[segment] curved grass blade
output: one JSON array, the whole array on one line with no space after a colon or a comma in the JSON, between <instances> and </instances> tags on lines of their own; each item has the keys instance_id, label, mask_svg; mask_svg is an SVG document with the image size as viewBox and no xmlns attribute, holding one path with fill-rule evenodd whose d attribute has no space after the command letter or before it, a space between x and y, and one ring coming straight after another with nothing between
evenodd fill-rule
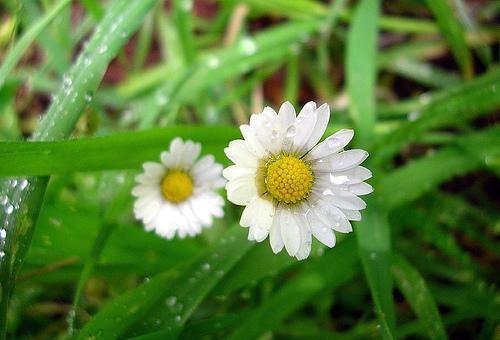
<instances>
[{"instance_id":1,"label":"curved grass blade","mask_svg":"<svg viewBox=\"0 0 500 340\"><path fill-rule=\"evenodd\" d=\"M403 258L400 256L394 256L391 268L397 285L417 315L421 320L430 339L447 339L444 326L435 301L424 280L415 268Z\"/></svg>"},{"instance_id":2,"label":"curved grass blade","mask_svg":"<svg viewBox=\"0 0 500 340\"><path fill-rule=\"evenodd\" d=\"M365 148L369 148L373 140L376 119L375 102L375 90L378 20L380 7L380 2L372 0L363 0L358 5L352 20L347 45L347 56L346 65L347 87L349 98L349 109L359 133L357 138L360 145ZM380 208L376 198L369 197L367 201L368 208L363 212L363 217L356 232L359 248L359 253L370 289L383 339L394 339L395 316L394 305L392 294L392 281L389 267L391 250L390 245L389 229L386 212Z\"/></svg>"},{"instance_id":3,"label":"curved grass blade","mask_svg":"<svg viewBox=\"0 0 500 340\"><path fill-rule=\"evenodd\" d=\"M61 0L41 19L31 26L11 50L4 59L0 68L0 89L2 88L9 73L14 67L29 46L50 22L53 21L62 10L71 3L71 0Z\"/></svg>"},{"instance_id":4,"label":"curved grass blade","mask_svg":"<svg viewBox=\"0 0 500 340\"><path fill-rule=\"evenodd\" d=\"M286 318L305 304L313 297L323 290L332 291L344 284L354 276L359 271L359 265L357 257L355 256L356 248L356 244L353 238L344 240L334 248L328 250L323 256L311 261L304 270L291 279L273 295L254 310L248 313L240 324L229 337L229 339L253 339L258 338L266 332L274 330L279 327ZM335 266L330 265L335 261Z\"/></svg>"},{"instance_id":5,"label":"curved grass blade","mask_svg":"<svg viewBox=\"0 0 500 340\"><path fill-rule=\"evenodd\" d=\"M135 168L147 160L157 160L159 153L167 148L171 140L178 136L196 141L203 142L203 151L213 151L220 160L225 160L222 150L230 140L239 138L240 132L234 127L215 126L211 127L191 126L171 126L165 128L140 131L119 133L104 137L83 138L65 141L43 142L20 142L0 143L0 176L29 175L43 175L58 174L70 172ZM68 158L74 161L68 162Z\"/></svg>"},{"instance_id":6,"label":"curved grass blade","mask_svg":"<svg viewBox=\"0 0 500 340\"><path fill-rule=\"evenodd\" d=\"M210 251L183 268L177 268L163 273L112 301L97 314L93 318L81 331L78 338L85 339L91 336L95 336L99 339L112 339L125 335L138 335L161 329L160 335L172 337L180 331L183 325L195 309L208 293L251 247L252 243L245 238L243 231L233 226Z\"/></svg>"},{"instance_id":7,"label":"curved grass blade","mask_svg":"<svg viewBox=\"0 0 500 340\"><path fill-rule=\"evenodd\" d=\"M376 64L378 29L378 18L380 5L378 0L364 0L359 3L350 28L348 36L346 56L346 74L347 90L349 97L349 111L356 125L358 134L357 137L359 144L364 147L368 146L373 138L374 128L376 120L374 88L376 80Z\"/></svg>"},{"instance_id":8,"label":"curved grass blade","mask_svg":"<svg viewBox=\"0 0 500 340\"><path fill-rule=\"evenodd\" d=\"M408 203L434 188L441 183L455 176L463 174L479 168L488 165L487 161L492 157L499 154L498 147L500 143L500 128L492 128L474 134L466 135L456 140L456 144L461 147L453 146L449 146L441 149L419 159L415 160L400 168L393 171L379 180L377 188L377 195L383 199L382 203L389 209L393 209L403 204ZM408 178L412 179L410 182Z\"/></svg>"},{"instance_id":9,"label":"curved grass blade","mask_svg":"<svg viewBox=\"0 0 500 340\"><path fill-rule=\"evenodd\" d=\"M465 121L473 119L482 114L488 113L500 107L500 97L498 93L500 90L500 69L496 68L485 74L470 81L452 88L429 94L420 97L419 102L414 109L417 118L413 121L402 124L397 128L384 136L378 141L374 155L379 163L388 159L397 152L406 144L420 137L423 132L429 129L448 125L461 124Z\"/></svg>"},{"instance_id":10,"label":"curved grass blade","mask_svg":"<svg viewBox=\"0 0 500 340\"><path fill-rule=\"evenodd\" d=\"M427 0L426 3L433 13L437 20L437 23L442 33L448 42L455 58L463 73L465 78L470 79L473 75L473 70L472 57L466 43L465 34L463 28L455 17L453 9L447 0Z\"/></svg>"},{"instance_id":11,"label":"curved grass blade","mask_svg":"<svg viewBox=\"0 0 500 340\"><path fill-rule=\"evenodd\" d=\"M135 31L148 11L154 5L155 0L131 2L116 0L109 4L107 13L101 22L96 28L95 32L70 70L67 76L63 77L63 85L54 98L52 103L33 136L34 140L51 140L65 138L70 134L79 117L95 91L106 69L108 64L127 40L131 33ZM29 248L34 229L34 223L37 219L48 179L47 177L36 177L32 178L18 178L3 182L0 190L2 198L2 209L0 213L1 228L5 231L4 245L0 251L0 303L0 330L5 331L6 314L9 300L14 284L14 280ZM4 332L0 337L5 337Z\"/></svg>"}]
</instances>

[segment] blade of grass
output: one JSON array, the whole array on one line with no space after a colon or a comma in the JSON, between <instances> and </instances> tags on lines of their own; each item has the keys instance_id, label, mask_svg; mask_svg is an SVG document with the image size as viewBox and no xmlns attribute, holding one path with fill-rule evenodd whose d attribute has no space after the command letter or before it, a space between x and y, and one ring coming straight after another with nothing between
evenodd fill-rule
<instances>
[{"instance_id":1,"label":"blade of grass","mask_svg":"<svg viewBox=\"0 0 500 340\"><path fill-rule=\"evenodd\" d=\"M94 34L67 75L63 79L63 85L56 95L50 107L34 133L34 140L49 140L65 138L70 134L83 110L88 103L96 89L106 69L108 64L127 40L131 33L136 30L145 15L156 1L150 0L138 2L127 2L115 0L109 6L105 16L97 27ZM7 198L0 213L1 226L6 232L5 244L1 251L0 268L0 282L2 289L0 293L0 322L1 338L5 337L5 326L8 303L14 284L15 278L29 248L34 230L34 223L37 219L47 183L48 177L39 177L35 178L18 178L3 182L0 191ZM10 62L17 60L24 48L49 20L45 17L29 31L9 56L13 55ZM0 85L5 76L12 66L3 66L0 75ZM65 1L58 4L64 8Z\"/></svg>"},{"instance_id":2,"label":"blade of grass","mask_svg":"<svg viewBox=\"0 0 500 340\"><path fill-rule=\"evenodd\" d=\"M347 88L349 99L349 110L354 120L358 133L358 144L365 148L369 148L373 139L376 119L375 102L375 88L378 20L380 5L379 1L363 0L357 6L348 35L346 68ZM390 262L391 250L387 215L374 197L368 197L367 202L367 208L356 232L359 248L359 253L375 307L382 338L387 339L394 339L395 315L392 291L392 280L390 272ZM374 171L376 179L377 171Z\"/></svg>"},{"instance_id":3,"label":"blade of grass","mask_svg":"<svg viewBox=\"0 0 500 340\"><path fill-rule=\"evenodd\" d=\"M391 268L397 285L415 312L422 322L426 330L428 336L432 339L447 339L444 326L435 301L424 280L416 269L402 257L398 255L393 257L393 263Z\"/></svg>"},{"instance_id":4,"label":"blade of grass","mask_svg":"<svg viewBox=\"0 0 500 340\"><path fill-rule=\"evenodd\" d=\"M374 92L376 79L376 67L375 63L377 52L379 0L364 1L360 2L356 10L348 35L346 57L346 76L347 90L349 97L349 111L354 121L357 128L357 133L358 143L364 147L368 146L373 137L374 127L376 121L375 102Z\"/></svg>"},{"instance_id":5,"label":"blade of grass","mask_svg":"<svg viewBox=\"0 0 500 340\"><path fill-rule=\"evenodd\" d=\"M472 57L466 43L465 34L463 28L454 16L454 11L450 4L447 0L426 0L426 2L436 19L439 27L442 33L448 42L455 58L461 69L465 78L468 79L472 78L474 69L473 71Z\"/></svg>"},{"instance_id":6,"label":"blade of grass","mask_svg":"<svg viewBox=\"0 0 500 340\"><path fill-rule=\"evenodd\" d=\"M68 331L71 336L75 331L75 322L81 298L85 285L92 274L104 248L116 226L116 219L125 207L128 200L133 183L131 176L122 176L126 179L126 183L117 183L116 176L112 176L115 177L107 182L107 187L104 188L108 193L114 189L118 192L110 202L105 204L106 206L105 210L101 212L102 218L102 222L100 228L89 255L84 264L77 286L73 301L72 311L70 312L68 322Z\"/></svg>"},{"instance_id":7,"label":"blade of grass","mask_svg":"<svg viewBox=\"0 0 500 340\"><path fill-rule=\"evenodd\" d=\"M230 140L237 139L240 135L238 129L234 127L215 126L211 127L193 126L171 126L164 128L147 130L136 132L127 132L119 133L105 137L96 137L76 139L67 141L43 142L18 142L0 143L0 176L29 175L45 175L78 171L121 169L132 168L136 167L146 160L156 160L160 152L168 146L170 140L178 136L190 139L204 143L204 151L209 150L215 152L219 159L225 159L222 152L223 146L227 145ZM73 161L67 162L69 156Z\"/></svg>"},{"instance_id":8,"label":"blade of grass","mask_svg":"<svg viewBox=\"0 0 500 340\"><path fill-rule=\"evenodd\" d=\"M500 143L500 128L492 128L473 134L464 136L456 140L456 144L462 147L451 146L441 149L419 159L413 161L400 168L393 171L380 179L377 189L378 196L383 198L383 203L388 209L392 209L403 204L410 202L425 193L431 190L444 181L458 175L463 174L487 165L489 157L500 154L497 147ZM469 142L475 146L470 146ZM408 182L408 178L413 179Z\"/></svg>"},{"instance_id":9,"label":"blade of grass","mask_svg":"<svg viewBox=\"0 0 500 340\"><path fill-rule=\"evenodd\" d=\"M100 338L113 339L125 334L132 335L138 335L160 329L165 329L164 336L172 336L177 334L198 305L215 285L239 260L251 247L252 243L247 241L242 229L233 226L219 241L212 249L183 268L179 268L163 273L112 301L97 314L92 319L82 330L78 336L79 339L85 339L90 336L96 335ZM152 313L154 317L145 319L147 313Z\"/></svg>"},{"instance_id":10,"label":"blade of grass","mask_svg":"<svg viewBox=\"0 0 500 340\"><path fill-rule=\"evenodd\" d=\"M418 138L425 131L429 129L448 125L459 124L477 117L482 114L488 113L500 107L500 97L498 93L500 90L500 69L496 68L485 74L471 81L460 84L452 88L443 90L438 92L424 95L418 98L418 104L413 108L417 115L416 119L401 125L394 130L382 137L377 144L375 156L378 162L382 162L387 160L397 152L406 144Z\"/></svg>"},{"instance_id":11,"label":"blade of grass","mask_svg":"<svg viewBox=\"0 0 500 340\"><path fill-rule=\"evenodd\" d=\"M71 3L71 0L61 0L43 17L31 26L9 52L3 61L0 70L0 90L4 85L8 75L12 70L30 45L37 37L57 16L67 6Z\"/></svg>"},{"instance_id":12,"label":"blade of grass","mask_svg":"<svg viewBox=\"0 0 500 340\"><path fill-rule=\"evenodd\" d=\"M329 249L326 254L314 260L301 272L291 279L273 295L268 298L254 310L250 312L229 336L228 339L253 339L258 338L266 332L272 331L278 328L285 318L297 310L309 301L322 290L332 291L344 284L354 276L358 270L357 257L354 255L356 250L356 244L352 238L344 241L339 244L333 249ZM335 266L327 271L323 269L327 267L333 262L335 262Z\"/></svg>"}]
</instances>

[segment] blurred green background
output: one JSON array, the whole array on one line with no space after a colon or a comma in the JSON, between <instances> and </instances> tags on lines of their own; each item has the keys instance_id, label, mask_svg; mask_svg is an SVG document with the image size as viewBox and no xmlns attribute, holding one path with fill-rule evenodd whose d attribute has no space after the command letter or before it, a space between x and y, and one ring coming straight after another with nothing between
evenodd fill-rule
<instances>
[{"instance_id":1,"label":"blurred green background","mask_svg":"<svg viewBox=\"0 0 500 340\"><path fill-rule=\"evenodd\" d=\"M40 0L5 0L0 3L0 336L15 339L105 339L139 337L146 339L289 339L421 339L491 339L500 337L499 214L500 137L499 2L483 0L334 0L178 0L166 1L144 0ZM133 220L131 186L142 162L157 159L175 135L203 142L203 153L214 153L219 162L229 164L222 151L231 139L241 138L237 126L267 105L276 108L287 99L298 108L310 100L329 103L332 110L329 133L345 127L355 128L356 138L352 146L368 149L375 191L367 197L368 207L350 235L340 235L336 248L326 249L314 241L310 259L299 262L283 253L274 256L267 241L257 245L246 240L246 230L238 226L241 209L226 202L226 216L198 238L168 241L146 232Z\"/></svg>"}]
</instances>

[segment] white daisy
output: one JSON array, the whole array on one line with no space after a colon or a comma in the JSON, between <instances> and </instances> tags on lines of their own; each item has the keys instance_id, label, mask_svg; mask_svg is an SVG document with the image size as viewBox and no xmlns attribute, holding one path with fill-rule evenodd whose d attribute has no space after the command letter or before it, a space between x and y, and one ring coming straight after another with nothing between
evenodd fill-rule
<instances>
[{"instance_id":1,"label":"white daisy","mask_svg":"<svg viewBox=\"0 0 500 340\"><path fill-rule=\"evenodd\" d=\"M358 196L370 193L373 189L370 185L363 182L372 176L371 171L359 165L368 157L367 151L355 149L344 151L344 147L350 142L354 134L353 130L341 130L317 144L326 130L330 114L329 107L326 103L317 108L314 102L307 103L297 117L293 107L288 101L281 106L278 115L272 108L266 107L261 114L253 114L250 118L250 124L240 126L244 140L232 140L224 153L236 164L224 169L223 174L228 181L226 188L229 200L235 204L245 206L240 223L244 227L249 227L248 239L260 242L269 237L272 249L276 254L285 248L290 256L294 256L299 260L307 258L311 249L312 235L328 247L333 247L336 241L334 231L345 233L353 231L349 220L361 220L360 211L367 206Z\"/></svg>"},{"instance_id":2,"label":"white daisy","mask_svg":"<svg viewBox=\"0 0 500 340\"><path fill-rule=\"evenodd\" d=\"M200 144L189 141L183 142L180 138L176 138L171 142L169 151L161 152L161 163L147 162L143 164L144 172L136 176L135 180L138 184L132 189L132 195L136 197L134 208L135 217L143 222L147 231L153 230L160 236L170 239L177 233L180 238L199 234L203 227L211 227L213 217L222 217L224 201L222 197L216 193L215 189L222 188L226 182L221 176L222 166L215 162L213 155L207 155L197 160L201 150Z\"/></svg>"}]
</instances>

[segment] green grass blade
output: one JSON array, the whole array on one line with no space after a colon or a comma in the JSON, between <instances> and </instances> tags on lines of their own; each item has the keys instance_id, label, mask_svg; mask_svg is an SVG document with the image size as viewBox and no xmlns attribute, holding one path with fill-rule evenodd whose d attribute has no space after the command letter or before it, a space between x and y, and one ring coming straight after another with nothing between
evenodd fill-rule
<instances>
[{"instance_id":1,"label":"green grass blade","mask_svg":"<svg viewBox=\"0 0 500 340\"><path fill-rule=\"evenodd\" d=\"M346 58L346 75L347 89L349 97L349 110L357 128L357 136L359 144L366 147L373 138L374 127L376 119L375 106L375 97L374 93L376 74L376 64L378 29L378 23L379 1L371 0L365 0L360 2L356 10L350 29L348 36Z\"/></svg>"},{"instance_id":2,"label":"green grass blade","mask_svg":"<svg viewBox=\"0 0 500 340\"><path fill-rule=\"evenodd\" d=\"M95 92L108 64L127 40L131 33L135 31L150 8L154 5L155 1L151 0L130 3L117 0L110 4L107 12L101 23L97 26L94 34L63 81L63 85L56 95L52 103L33 136L34 140L51 140L65 138L70 134L82 112ZM0 261L0 283L2 287L0 299L0 329L5 332L5 322L8 303L14 284L14 280L29 248L34 230L34 223L37 219L48 179L39 177L30 179L19 178L3 182L0 190L7 198L6 202L7 206L0 213L0 218L3 222L2 229L6 229L6 238ZM28 43L39 31L31 29L22 43ZM13 58L17 58L23 49L18 47L15 51ZM4 67L2 72L4 78L10 67ZM34 27L38 28L45 23L46 19Z\"/></svg>"},{"instance_id":3,"label":"green grass blade","mask_svg":"<svg viewBox=\"0 0 500 340\"><path fill-rule=\"evenodd\" d=\"M462 147L450 146L441 149L419 159L415 160L400 168L393 171L380 179L377 189L377 194L383 198L383 203L387 208L392 209L403 204L408 203L445 181L455 176L463 174L487 165L488 160L499 155L498 146L500 143L500 128L492 128L473 134L464 136L456 140L457 145Z\"/></svg>"},{"instance_id":4,"label":"green grass blade","mask_svg":"<svg viewBox=\"0 0 500 340\"><path fill-rule=\"evenodd\" d=\"M465 33L460 23L454 15L454 11L450 4L447 0L427 0L426 2L436 19L439 27L442 33L448 42L455 58L461 69L465 78L472 78L474 69L473 71L472 57L465 41Z\"/></svg>"},{"instance_id":5,"label":"green grass blade","mask_svg":"<svg viewBox=\"0 0 500 340\"><path fill-rule=\"evenodd\" d=\"M358 261L355 255L356 248L356 244L352 238L339 243L334 249L329 249L323 256L311 261L310 265L305 268L302 272L294 277L282 287L273 295L268 298L255 310L246 315L242 323L230 334L229 339L253 339L258 338L265 333L277 329L284 320L291 314L301 307L322 290L334 290L351 279L359 269ZM335 263L335 266L329 267L331 263Z\"/></svg>"},{"instance_id":6,"label":"green grass blade","mask_svg":"<svg viewBox=\"0 0 500 340\"><path fill-rule=\"evenodd\" d=\"M401 256L393 256L392 271L396 284L412 307L415 312L422 322L426 330L428 336L432 339L447 339L443 323L436 304L432 295L428 288L426 283L417 270Z\"/></svg>"},{"instance_id":7,"label":"green grass blade","mask_svg":"<svg viewBox=\"0 0 500 340\"><path fill-rule=\"evenodd\" d=\"M223 126L204 127L200 126L172 126L164 128L146 130L135 132L125 132L103 137L84 138L65 141L45 142L8 142L0 143L0 176L29 175L45 175L78 171L104 170L137 168L141 163L147 160L157 160L159 153L167 148L171 140L178 136L204 143L204 151L213 151L219 160L226 160L222 150L230 141L239 137L240 133L235 127ZM69 156L74 162L67 162ZM31 159L27 163L26 159Z\"/></svg>"},{"instance_id":8,"label":"green grass blade","mask_svg":"<svg viewBox=\"0 0 500 340\"><path fill-rule=\"evenodd\" d=\"M384 161L388 159L397 152L406 144L418 138L425 131L429 129L450 125L456 125L490 112L500 107L500 97L498 93L500 90L500 69L496 68L485 74L472 80L448 89L443 90L439 92L427 94L419 98L419 102L414 109L417 116L415 120L401 125L381 138L377 146L377 153L374 154L378 161Z\"/></svg>"},{"instance_id":9,"label":"green grass blade","mask_svg":"<svg viewBox=\"0 0 500 340\"><path fill-rule=\"evenodd\" d=\"M85 262L78 281L76 291L73 300L73 305L68 320L68 330L69 334L73 334L75 330L76 323L75 323L81 299L86 283L91 276L100 257L111 235L117 226L116 221L122 211L126 208L126 204L130 197L130 193L133 183L132 176L124 176L125 180L122 184L116 179L119 177L114 174L105 183L103 191L105 190L107 195L114 191L117 191L111 202L107 203L105 211L101 212L102 222L98 233L93 243L90 253Z\"/></svg>"},{"instance_id":10,"label":"green grass blade","mask_svg":"<svg viewBox=\"0 0 500 340\"><path fill-rule=\"evenodd\" d=\"M251 247L252 243L247 241L242 229L233 226L219 241L211 250L187 266L183 270L177 269L163 273L112 301L97 314L93 318L81 331L78 338L85 339L90 336L96 336L100 339L113 339L119 337L127 332L128 335L138 335L148 332L162 330L162 336L170 336L177 333L199 304L216 284L239 260ZM145 317L152 313L152 318Z\"/></svg>"},{"instance_id":11,"label":"green grass blade","mask_svg":"<svg viewBox=\"0 0 500 340\"><path fill-rule=\"evenodd\" d=\"M365 200L367 204L367 209L363 211L363 218L358 224L356 232L359 248L359 252L374 304L377 320L382 338L387 339L394 339L395 315L394 305L392 293L392 277L390 272L391 254L391 249L390 234L387 215L382 206L378 203L376 198L370 197ZM373 194L379 195L377 191Z\"/></svg>"},{"instance_id":12,"label":"green grass blade","mask_svg":"<svg viewBox=\"0 0 500 340\"><path fill-rule=\"evenodd\" d=\"M347 89L349 97L349 109L357 129L357 139L359 144L366 148L370 146L373 139L376 119L375 102L375 90L378 20L380 2L371 0L364 0L359 3L353 18L348 36L346 68L347 78ZM358 240L359 252L370 289L383 339L392 339L395 322L395 316L392 292L392 281L389 269L390 261L390 247L389 230L386 213L378 207L378 203L376 199L369 197L367 201L368 208L363 212L363 219L359 224L356 233Z\"/></svg>"},{"instance_id":13,"label":"green grass blade","mask_svg":"<svg viewBox=\"0 0 500 340\"><path fill-rule=\"evenodd\" d=\"M57 16L67 6L71 3L71 0L61 0L43 17L29 28L10 51L4 59L0 68L0 89L3 87L8 75L12 70L23 55L26 50L37 37Z\"/></svg>"}]
</instances>

